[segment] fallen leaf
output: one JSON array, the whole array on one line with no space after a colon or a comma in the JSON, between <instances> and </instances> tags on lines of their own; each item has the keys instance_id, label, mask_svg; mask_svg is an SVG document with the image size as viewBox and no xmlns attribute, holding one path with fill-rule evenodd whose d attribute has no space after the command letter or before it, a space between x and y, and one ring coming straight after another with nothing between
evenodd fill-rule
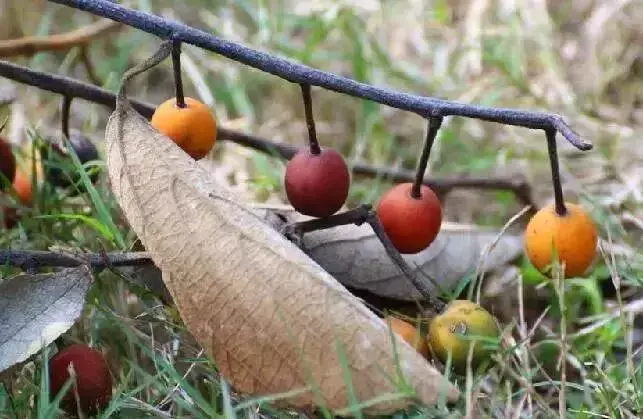
<instances>
[{"instance_id":1,"label":"fallen leaf","mask_svg":"<svg viewBox=\"0 0 643 419\"><path fill-rule=\"evenodd\" d=\"M365 224L360 226L350 225L340 226L304 234L301 245L302 249L328 272L344 285L357 289L367 290L379 296L412 301L423 297L391 260L380 242L369 225ZM418 278L424 281L428 289L434 292L438 292L432 280L444 291L453 291L459 282L469 273L474 273L486 246L494 242L500 232L473 226L445 222L434 242L426 249L414 255L402 255L406 262L416 271ZM483 271L491 271L503 266L518 257L523 251L523 240L521 235L505 234L484 258ZM290 207L274 207L257 205L254 209L258 216L266 219L277 231L288 222L303 221L311 218L300 214ZM283 218L275 218L275 214L281 215Z\"/></svg>"},{"instance_id":2,"label":"fallen leaf","mask_svg":"<svg viewBox=\"0 0 643 419\"><path fill-rule=\"evenodd\" d=\"M398 391L401 373L420 401L426 404L436 404L443 393L450 402L458 398L460 392L406 342L396 336L393 345L386 324L301 250L282 236L218 183L209 173L165 136L157 131L121 96L106 128L107 165L112 189L128 221L163 274L165 282L187 327L215 362L227 380L239 393L261 395L303 390L275 402L279 406L311 407L319 403L333 410L348 408L351 395L361 402ZM381 401L362 410L366 413L384 413L406 407L412 400L406 398Z\"/></svg>"},{"instance_id":3,"label":"fallen leaf","mask_svg":"<svg viewBox=\"0 0 643 419\"><path fill-rule=\"evenodd\" d=\"M52 273L31 275L27 274L18 275L0 282L0 372L14 365L24 361L52 342L71 327L81 314L85 301L85 297L93 278L91 270L87 265L65 269Z\"/></svg>"}]
</instances>

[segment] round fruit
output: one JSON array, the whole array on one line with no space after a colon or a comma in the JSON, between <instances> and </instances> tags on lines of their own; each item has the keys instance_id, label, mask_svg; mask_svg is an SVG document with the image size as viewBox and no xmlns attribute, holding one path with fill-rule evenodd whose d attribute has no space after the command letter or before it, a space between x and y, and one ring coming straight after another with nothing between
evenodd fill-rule
<instances>
[{"instance_id":1,"label":"round fruit","mask_svg":"<svg viewBox=\"0 0 643 419\"><path fill-rule=\"evenodd\" d=\"M15 176L16 168L16 161L11 145L7 141L0 137L0 190L6 190L13 181Z\"/></svg>"},{"instance_id":2,"label":"round fruit","mask_svg":"<svg viewBox=\"0 0 643 419\"><path fill-rule=\"evenodd\" d=\"M596 254L598 236L597 229L593 221L586 211L580 205L566 203L567 213L562 216L556 213L554 204L541 209L532 217L527 226L524 239L526 253L531 262L539 271L544 272L552 265L554 249L557 253L559 262L564 265L565 277L581 276L591 264Z\"/></svg>"},{"instance_id":3,"label":"round fruit","mask_svg":"<svg viewBox=\"0 0 643 419\"><path fill-rule=\"evenodd\" d=\"M17 196L20 203L25 206L31 206L33 202L32 191L32 183L30 178L22 169L17 168L12 186ZM16 207L4 207L4 222L7 229L13 228L16 224L18 220L18 212Z\"/></svg>"},{"instance_id":4,"label":"round fruit","mask_svg":"<svg viewBox=\"0 0 643 419\"><path fill-rule=\"evenodd\" d=\"M421 354L426 358L429 356L429 351L428 346L424 338L421 336L419 331L412 324L393 316L388 316L383 319L387 325L390 324L392 331L401 337Z\"/></svg>"},{"instance_id":5,"label":"round fruit","mask_svg":"<svg viewBox=\"0 0 643 419\"><path fill-rule=\"evenodd\" d=\"M42 148L41 152L44 164L44 171L47 181L53 185L62 188L67 188L75 184L81 191L83 188L80 175L73 167L73 163L67 152L59 147L53 139L47 139L51 147L46 145ZM78 157L82 164L99 159L98 151L94 145L86 136L81 133L73 130L70 134L69 143ZM98 173L93 167L88 175L91 181L94 184L98 178ZM50 158L50 150L57 155L58 159ZM62 166L70 167L70 171L63 171ZM66 162L61 161L63 158Z\"/></svg>"},{"instance_id":6,"label":"round fruit","mask_svg":"<svg viewBox=\"0 0 643 419\"><path fill-rule=\"evenodd\" d=\"M76 376L76 384L82 411L86 413L94 413L105 408L110 402L112 395L112 380L107 363L101 352L83 344L74 344L65 348L52 357L49 362L49 374L51 393L53 399L69 378L68 365L73 364ZM61 401L61 407L68 412L76 412L76 403L73 384Z\"/></svg>"},{"instance_id":7,"label":"round fruit","mask_svg":"<svg viewBox=\"0 0 643 419\"><path fill-rule=\"evenodd\" d=\"M319 154L312 153L308 147L297 152L287 165L284 180L286 193L289 201L294 208L302 214L320 218L327 217L337 212L344 204L348 195L350 184L350 174L344 158L336 150L329 148L323 148Z\"/></svg>"},{"instance_id":8,"label":"round fruit","mask_svg":"<svg viewBox=\"0 0 643 419\"><path fill-rule=\"evenodd\" d=\"M32 182L30 177L21 169L17 168L15 176L13 183L13 187L16 194L20 201L24 205L29 206L33 203L32 190Z\"/></svg>"},{"instance_id":9,"label":"round fruit","mask_svg":"<svg viewBox=\"0 0 643 419\"><path fill-rule=\"evenodd\" d=\"M472 367L476 367L491 354L485 346L486 343L474 338L477 337L499 338L499 331L492 315L478 304L465 300L457 300L450 303L446 308L444 312L433 319L429 327L428 341L432 353L445 364L451 352L453 368L460 373L466 372L467 362L470 347L473 345Z\"/></svg>"},{"instance_id":10,"label":"round fruit","mask_svg":"<svg viewBox=\"0 0 643 419\"><path fill-rule=\"evenodd\" d=\"M211 111L205 104L193 98L185 97L185 108L178 108L175 97L167 100L157 107L151 119L151 125L167 136L188 154L196 160L201 159L207 155L213 147L217 138L217 124Z\"/></svg>"},{"instance_id":11,"label":"round fruit","mask_svg":"<svg viewBox=\"0 0 643 419\"><path fill-rule=\"evenodd\" d=\"M403 183L395 186L385 193L379 202L377 208L377 215L382 224L387 235L400 253L407 254L417 253L427 248L435 239L439 233L442 221L442 211L440 201L432 190L426 186L421 186L421 197L416 198L411 195L412 183Z\"/></svg>"}]
</instances>

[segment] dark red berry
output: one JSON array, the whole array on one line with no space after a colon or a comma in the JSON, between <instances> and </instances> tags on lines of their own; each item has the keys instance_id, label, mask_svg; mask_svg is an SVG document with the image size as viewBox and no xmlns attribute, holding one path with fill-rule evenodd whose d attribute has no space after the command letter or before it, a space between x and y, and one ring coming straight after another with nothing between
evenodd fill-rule
<instances>
[{"instance_id":1,"label":"dark red berry","mask_svg":"<svg viewBox=\"0 0 643 419\"><path fill-rule=\"evenodd\" d=\"M11 145L4 139L0 137L0 172L2 176L0 176L0 190L3 191L7 190L14 180L16 169L16 160Z\"/></svg>"},{"instance_id":2,"label":"dark red berry","mask_svg":"<svg viewBox=\"0 0 643 419\"><path fill-rule=\"evenodd\" d=\"M74 344L65 348L52 357L49 362L49 369L50 391L52 400L70 377L67 367L72 363L76 376L76 381L81 410L87 414L95 413L105 408L110 402L112 395L112 380L108 365L102 353L84 344ZM73 384L61 401L61 407L66 411L73 414L77 410Z\"/></svg>"},{"instance_id":3,"label":"dark red berry","mask_svg":"<svg viewBox=\"0 0 643 419\"><path fill-rule=\"evenodd\" d=\"M300 213L318 218L327 217L337 212L344 204L348 195L350 184L350 174L344 158L336 150L329 148L322 149L319 154L313 154L308 147L301 150L288 162L284 180L287 197L292 206Z\"/></svg>"}]
</instances>

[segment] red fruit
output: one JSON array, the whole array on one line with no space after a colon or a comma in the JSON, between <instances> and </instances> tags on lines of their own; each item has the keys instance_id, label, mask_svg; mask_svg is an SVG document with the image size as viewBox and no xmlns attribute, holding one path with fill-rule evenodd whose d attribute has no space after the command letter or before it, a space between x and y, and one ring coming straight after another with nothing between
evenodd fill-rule
<instances>
[{"instance_id":1,"label":"red fruit","mask_svg":"<svg viewBox=\"0 0 643 419\"><path fill-rule=\"evenodd\" d=\"M110 402L112 395L112 381L107 362L101 352L83 344L74 344L63 349L49 360L49 374L51 393L51 398L55 397L69 377L68 366L72 363L76 374L76 382L82 411L86 413L94 413L105 408ZM73 384L61 402L61 407L69 413L74 413L77 409Z\"/></svg>"},{"instance_id":2,"label":"red fruit","mask_svg":"<svg viewBox=\"0 0 643 419\"><path fill-rule=\"evenodd\" d=\"M434 241L440 230L442 219L442 213L440 201L432 190L426 186L421 186L421 197L415 198L411 195L412 183L404 183L393 186L381 199L377 208L377 215L383 226L386 233L398 251L405 254L417 253L426 248Z\"/></svg>"},{"instance_id":3,"label":"red fruit","mask_svg":"<svg viewBox=\"0 0 643 419\"><path fill-rule=\"evenodd\" d=\"M288 199L293 207L302 214L320 218L329 216L337 212L344 204L347 198L350 185L350 176L348 168L341 154L330 148L322 149L320 154L314 154L307 148L301 150L288 162L285 175L285 188Z\"/></svg>"},{"instance_id":4,"label":"red fruit","mask_svg":"<svg viewBox=\"0 0 643 419\"><path fill-rule=\"evenodd\" d=\"M0 176L0 190L6 190L13 181L15 176L16 168L16 160L12 150L11 145L7 141L0 137L0 172L3 176Z\"/></svg>"}]
</instances>

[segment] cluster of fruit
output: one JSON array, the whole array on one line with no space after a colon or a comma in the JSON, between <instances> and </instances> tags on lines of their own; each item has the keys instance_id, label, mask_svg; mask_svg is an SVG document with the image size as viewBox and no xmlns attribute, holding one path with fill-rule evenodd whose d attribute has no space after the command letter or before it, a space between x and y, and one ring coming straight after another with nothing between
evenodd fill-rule
<instances>
[{"instance_id":1,"label":"cluster of fruit","mask_svg":"<svg viewBox=\"0 0 643 419\"><path fill-rule=\"evenodd\" d=\"M408 322L390 315L385 318L385 322L390 325L392 331L401 337L427 359L436 359L446 365L449 359L454 370L463 375L467 369L469 353L472 352L470 367L475 369L488 359L494 351L494 345L484 341L491 340L496 341L501 337L495 318L486 310L479 305L467 300L455 300L448 304L444 311L430 321L427 332L423 334L421 326L417 328Z\"/></svg>"},{"instance_id":2,"label":"cluster of fruit","mask_svg":"<svg viewBox=\"0 0 643 419\"><path fill-rule=\"evenodd\" d=\"M544 272L550 267L556 251L560 263L564 264L566 276L580 276L590 265L595 255L597 240L597 230L590 217L580 206L566 203L566 214L559 214L553 205L542 209L530 220L525 237L525 247L527 255L536 268ZM345 160L339 152L331 148L320 148L312 131L311 136L311 146L299 150L287 164L284 180L285 189L288 200L297 211L305 215L320 218L328 217L340 210L347 200L350 186L350 173ZM442 207L437 195L427 186L421 186L414 194L414 184L409 182L395 185L382 196L376 208L377 215L387 235L397 250L403 254L417 253L429 247L439 233L442 221ZM217 125L213 115L206 105L192 98L186 97L184 107L178 107L176 98L169 99L157 107L150 123L171 139L193 158L201 159L213 148L217 137Z\"/></svg>"},{"instance_id":3,"label":"cluster of fruit","mask_svg":"<svg viewBox=\"0 0 643 419\"><path fill-rule=\"evenodd\" d=\"M32 171L19 166L12 146L4 139L0 137L0 192L14 192L18 204L30 208L33 204L33 190ZM43 163L43 171L47 182L56 187L68 190L71 196L83 190L79 173L68 174L58 165L54 164L53 156L50 151L54 152L56 156L61 162L69 159L69 151L60 147L52 141L48 141L47 145L40 146L40 153ZM82 164L100 158L97 149L89 139L80 133L72 132L69 139L69 144L78 157ZM14 227L19 219L17 208L6 205L3 209L5 227L9 229ZM93 184L98 177L98 172L90 172L89 177ZM77 188L69 188L74 184Z\"/></svg>"}]
</instances>

